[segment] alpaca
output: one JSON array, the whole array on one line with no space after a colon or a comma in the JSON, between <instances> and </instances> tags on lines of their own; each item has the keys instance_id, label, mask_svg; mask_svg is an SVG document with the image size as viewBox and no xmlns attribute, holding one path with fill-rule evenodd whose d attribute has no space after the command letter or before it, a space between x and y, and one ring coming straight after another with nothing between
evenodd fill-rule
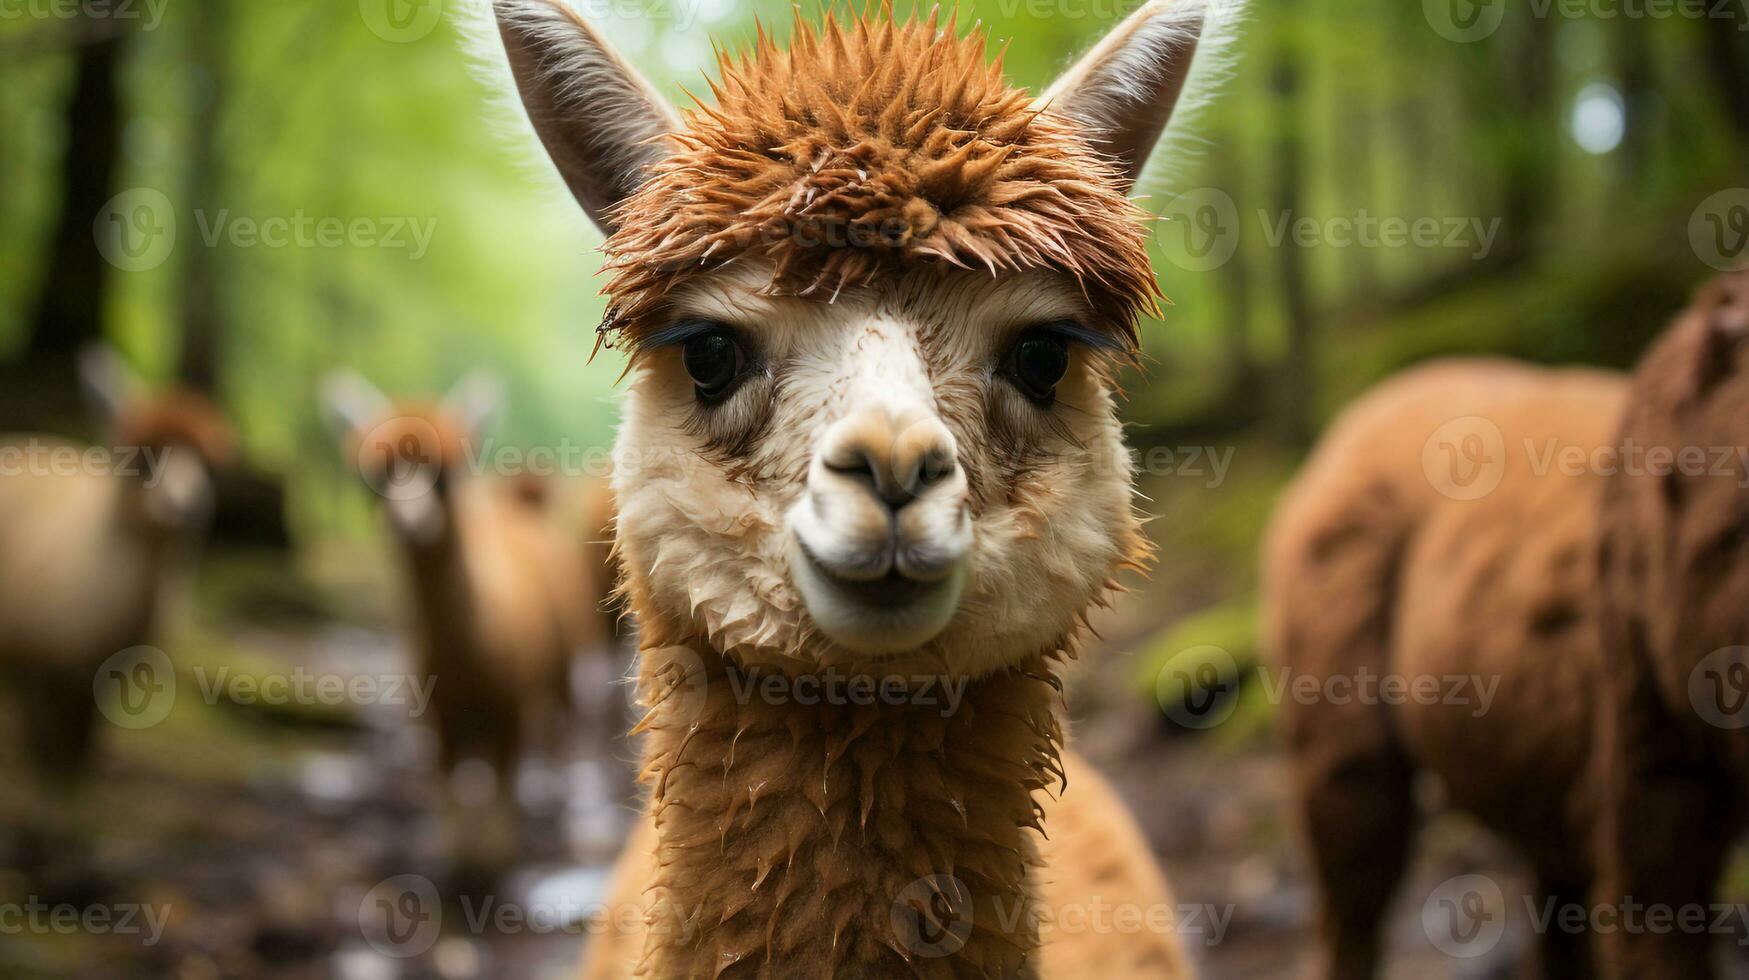
<instances>
[{"instance_id":1,"label":"alpaca","mask_svg":"<svg viewBox=\"0 0 1749 980\"><path fill-rule=\"evenodd\" d=\"M611 647L611 624L602 605L611 589L606 564L589 564L592 545L579 539L598 535L569 526L551 492L525 480L471 478L467 448L499 404L496 385L479 377L467 379L439 404L394 403L356 375L336 374L324 382L323 400L330 422L367 484L379 492L406 570L411 611L407 624L420 671L434 681L431 704L449 813L452 856L462 873L496 874L521 853L513 782L530 738L551 750L569 704L569 671L576 654Z\"/></svg>"},{"instance_id":2,"label":"alpaca","mask_svg":"<svg viewBox=\"0 0 1749 980\"><path fill-rule=\"evenodd\" d=\"M212 469L230 461L234 442L229 424L206 398L185 389L150 392L112 349L95 345L80 356L79 369L86 396L106 435L98 451L46 437L0 436L0 583L0 672L14 683L31 760L57 796L75 792L89 768L96 734L94 684L101 666L114 655L154 640L163 596L184 551L205 528L212 506Z\"/></svg>"},{"instance_id":3,"label":"alpaca","mask_svg":"<svg viewBox=\"0 0 1749 980\"><path fill-rule=\"evenodd\" d=\"M1285 669L1320 680L1401 677L1405 682L1441 680L1439 698L1284 698L1280 716L1321 904L1324 975L1341 978L1374 976L1379 959L1379 920L1408 862L1416 818L1414 779L1420 770L1438 774L1450 803L1475 814L1521 848L1536 871L1539 891L1563 902L1584 902L1594 875L1583 843L1592 819L1586 775L1591 708L1586 692L1598 667L1596 570L1593 555L1602 476L1538 467L1533 446L1607 446L1626 395L1624 378L1602 371L1540 369L1504 361L1443 362L1407 372L1363 398L1335 422L1280 505L1266 540L1264 567L1267 647ZM1554 928L1541 936L1548 975L1589 975L1581 938ZM1444 699L1448 678L1476 679L1463 698Z\"/></svg>"},{"instance_id":4,"label":"alpaca","mask_svg":"<svg viewBox=\"0 0 1749 980\"><path fill-rule=\"evenodd\" d=\"M1378 967L1378 921L1405 867L1416 818L1412 782L1419 771L1436 775L1450 804L1471 812L1518 847L1537 873L1539 900L1564 907L1705 904L1736 825L1730 815L1745 779L1724 761L1730 733L1704 724L1689 705L1689 673L1707 652L1749 640L1742 598L1745 592L1743 463L1734 455L1730 478L1663 479L1637 466L1628 448L1744 445L1746 281L1742 275L1713 284L1656 346L1632 379L1599 370L1552 371L1499 361L1445 363L1408 372L1362 399L1335 423L1278 509L1264 552L1268 645L1285 667L1322 680L1362 676L1473 681L1495 690L1485 707L1472 697L1392 705L1345 698L1285 699L1280 710L1322 905L1325 976L1370 977ZM1642 976L1704 976L1708 937L1616 930L1597 965ZM1539 935L1545 976L1592 976L1595 938L1556 926Z\"/></svg>"},{"instance_id":5,"label":"alpaca","mask_svg":"<svg viewBox=\"0 0 1749 980\"><path fill-rule=\"evenodd\" d=\"M1706 287L1676 325L1653 347L1633 379L1618 444L1638 449L1642 464L1613 474L1606 483L1601 521L1602 597L1605 644L1600 735L1602 792L1598 903L1619 904L1622 896L1675 910L1710 908L1730 843L1742 833L1749 808L1749 737L1745 737L1744 676L1749 659L1749 432L1749 270L1721 277ZM1709 931L1621 929L1602 936L1604 962L1612 976L1643 978L1713 976Z\"/></svg>"},{"instance_id":6,"label":"alpaca","mask_svg":"<svg viewBox=\"0 0 1749 980\"><path fill-rule=\"evenodd\" d=\"M763 32L745 56L721 55L711 103L677 114L583 20L555 0L496 0L498 31L529 120L580 206L608 234L605 345L630 351L623 411L615 479L622 585L638 627L646 818L619 871L616 903L637 908L652 894L648 924L595 943L590 976L1070 976L1111 963L1116 975L1182 977L1188 968L1169 926L1078 934L1054 926L1099 903L1169 911L1171 898L1130 817L1080 761L1061 751L1059 663L1079 648L1086 614L1147 551L1132 504L1132 469L1115 412L1114 373L1137 355L1137 320L1157 299L1142 212L1126 198L1209 40L1201 5L1145 4L1039 99L1010 86L984 56L981 32L883 13L796 23L786 51Z\"/></svg>"}]
</instances>

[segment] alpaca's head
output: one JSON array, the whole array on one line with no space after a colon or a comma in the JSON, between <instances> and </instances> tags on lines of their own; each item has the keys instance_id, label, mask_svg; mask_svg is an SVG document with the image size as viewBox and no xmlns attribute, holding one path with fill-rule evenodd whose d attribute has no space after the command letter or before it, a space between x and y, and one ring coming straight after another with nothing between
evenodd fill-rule
<instances>
[{"instance_id":1,"label":"alpaca's head","mask_svg":"<svg viewBox=\"0 0 1749 980\"><path fill-rule=\"evenodd\" d=\"M235 431L218 407L197 391L175 387L153 390L107 345L95 344L81 353L78 372L87 402L103 429L108 445L130 456L145 519L168 533L200 532L211 516L214 500L214 472L230 464L235 454Z\"/></svg>"},{"instance_id":2,"label":"alpaca's head","mask_svg":"<svg viewBox=\"0 0 1749 980\"><path fill-rule=\"evenodd\" d=\"M435 544L449 531L454 491L469 472L470 451L480 433L501 410L501 385L486 375L464 377L441 401L393 401L357 374L337 371L323 380L320 397L324 417L346 457L369 488L380 496L392 528L404 542L416 546Z\"/></svg>"},{"instance_id":3,"label":"alpaca's head","mask_svg":"<svg viewBox=\"0 0 1749 980\"><path fill-rule=\"evenodd\" d=\"M1606 554L1625 585L1615 598L1638 624L1633 634L1665 655L1696 656L1749 644L1749 451L1749 270L1723 275L1705 286L1679 321L1658 340L1636 371L1620 438L1625 461L1612 478L1605 516Z\"/></svg>"},{"instance_id":4,"label":"alpaca's head","mask_svg":"<svg viewBox=\"0 0 1749 980\"><path fill-rule=\"evenodd\" d=\"M580 20L552 0L497 0L498 22L529 117L579 202L607 232L610 307L603 340L630 354L632 377L615 461L619 544L647 643L707 642L743 662L868 667L908 663L979 675L1063 644L1118 569L1143 551L1114 398L1113 372L1136 354L1136 322L1158 295L1147 259L1145 216L1126 197L1184 84L1202 20L1198 10L1145 6L1041 98L1013 89L985 59L982 40L933 21L797 24L787 52L763 36L743 59L722 58L713 101L676 115Z\"/></svg>"}]
</instances>

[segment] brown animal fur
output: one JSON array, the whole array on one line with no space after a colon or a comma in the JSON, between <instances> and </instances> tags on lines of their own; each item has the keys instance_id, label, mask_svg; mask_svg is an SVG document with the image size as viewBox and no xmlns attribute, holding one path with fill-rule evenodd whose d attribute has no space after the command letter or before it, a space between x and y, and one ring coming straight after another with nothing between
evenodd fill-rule
<instances>
[{"instance_id":1,"label":"brown animal fur","mask_svg":"<svg viewBox=\"0 0 1749 980\"><path fill-rule=\"evenodd\" d=\"M1475 813L1521 848L1537 870L1540 890L1565 901L1583 901L1593 874L1582 842L1593 817L1585 777L1590 716L1587 696L1597 666L1596 510L1604 480L1535 465L1552 444L1590 449L1609 444L1627 391L1624 378L1594 371L1555 371L1484 361L1447 363L1409 372L1362 399L1336 422L1280 506L1268 539L1265 564L1268 645L1285 668L1323 681L1363 677L1498 679L1494 702L1482 713L1474 686L1468 704L1442 703L1389 705L1333 697L1281 703L1281 717L1319 890L1326 976L1370 977L1378 964L1378 921L1404 869L1416 820L1412 782L1419 771L1437 775L1451 804ZM1547 967L1555 975L1585 975L1582 940L1553 929L1544 937ZM1484 478L1499 471L1499 487L1475 500L1445 496L1435 484L1470 495L1446 479ZM1503 441L1479 446L1494 469L1469 473L1464 438L1493 428Z\"/></svg>"},{"instance_id":2,"label":"brown animal fur","mask_svg":"<svg viewBox=\"0 0 1749 980\"><path fill-rule=\"evenodd\" d=\"M552 749L569 703L569 668L575 654L612 647L612 625L602 605L611 590L610 575L600 548L598 530L567 526L549 488L532 495L523 481L472 479L465 466L469 434L446 407L408 403L350 443L367 483L385 488L393 471L407 478L406 466L430 466L424 475L443 515L431 537L397 533L409 587L409 630L421 673L434 680L431 708L438 738L440 771L450 777L470 758L489 763L496 778L494 812L476 813L462 805L450 830L457 859L479 871L501 870L517 854L512 781L531 739ZM600 507L591 501L585 521L601 521Z\"/></svg>"},{"instance_id":3,"label":"brown animal fur","mask_svg":"<svg viewBox=\"0 0 1749 980\"><path fill-rule=\"evenodd\" d=\"M1061 774L1056 661L1077 645L1085 611L1142 547L1110 381L1112 360L1136 349L1136 320L1156 299L1141 213L1125 196L1182 83L1206 8L1151 3L1136 11L1046 105L1009 86L984 58L981 34L882 13L816 28L799 18L788 52L763 35L745 58L722 57L714 101L676 119L574 13L547 0L496 0L497 27L531 122L581 205L609 231L606 341L625 336L635 349L618 447L651 464L616 476L622 570L640 633L652 853L628 853L619 887L652 891L655 912L635 961L651 977L1020 977L1117 962L1138 975L1181 976L1184 964L1170 932L1063 940L1080 962L1053 955L1036 920L1116 889L1151 907L1167 899L1134 825L1097 790L1064 821L1071 838L1104 837L1126 849L1099 861L1042 868L1038 828ZM867 681L908 673L965 685L963 704L832 703L786 695L827 668ZM1022 396L1003 364L1023 329L1072 331L1072 361L1049 398ZM735 354L745 383L719 401L693 384L683 351L701 326ZM597 943L594 975L621 975L632 942ZM945 920L912 935L911 903ZM860 573L884 561L887 578Z\"/></svg>"},{"instance_id":4,"label":"brown animal fur","mask_svg":"<svg viewBox=\"0 0 1749 980\"><path fill-rule=\"evenodd\" d=\"M722 51L714 106L701 101L671 138L680 147L653 168L649 180L614 213L621 225L606 245L612 302L603 331L645 332L676 282L745 257L760 256L773 262L771 290L826 299L908 263L932 263L997 272L1048 268L1068 272L1083 286L1104 327L1134 344L1136 316L1152 309L1159 292L1146 250L1145 215L1119 191L1115 163L1095 152L1074 123L1006 83L999 58L987 64L981 26L961 37L955 24L863 16L847 27L829 14L822 30L804 20L798 8L789 50L779 50L762 30L754 49L737 60Z\"/></svg>"},{"instance_id":5,"label":"brown animal fur","mask_svg":"<svg viewBox=\"0 0 1749 980\"><path fill-rule=\"evenodd\" d=\"M65 473L40 461L56 453L82 454L87 448L47 437L0 437L5 452L33 454L15 461L19 470L0 476L0 618L0 668L15 684L32 760L45 778L65 789L74 788L88 768L95 734L93 684L98 666L111 655L155 639L162 594L173 576L180 552L203 528L171 519L152 501L167 465L189 455L206 471L228 462L234 447L231 430L216 408L196 393L173 390L155 394L132 394L117 405L108 425L111 470Z\"/></svg>"},{"instance_id":6,"label":"brown animal fur","mask_svg":"<svg viewBox=\"0 0 1749 980\"><path fill-rule=\"evenodd\" d=\"M1144 911L1175 910L1174 898L1163 876L1151 862L1135 860L1148 846L1121 799L1092 767L1070 750L1060 756L1070 791L1045 795L1042 818L1050 834L1038 842L1037 888L1042 909L1090 911L1096 904ZM582 974L583 980L617 980L632 974L644 955L649 920L672 923L670 907L652 910L648 883L655 878L656 831L653 822L644 819L635 830L609 889L605 915L591 924L591 947ZM1057 928L1046 922L1046 937L1037 955L1041 976L1101 978L1188 977L1191 970L1178 944L1166 936L1148 934L1145 941L1115 942L1110 934L1068 922ZM911 968L902 968L898 975L911 975Z\"/></svg>"},{"instance_id":7,"label":"brown animal fur","mask_svg":"<svg viewBox=\"0 0 1749 980\"><path fill-rule=\"evenodd\" d=\"M1631 379L1588 372L1563 374L1502 364L1445 366L1412 373L1363 400L1336 425L1279 511L1266 555L1271 645L1287 666L1323 678L1370 670L1406 676L1464 674L1498 678L1499 695L1484 719L1457 705L1399 707L1284 702L1283 718L1322 894L1328 974L1368 976L1377 959L1377 918L1402 868L1414 817L1408 790L1417 769L1437 774L1452 803L1473 812L1525 851L1551 897L1594 907L1704 908L1712 897L1728 842L1742 829L1749 778L1749 740L1703 718L1694 691L1704 657L1749 641L1749 465L1749 274L1715 280L1653 348ZM1586 977L1599 940L1598 967L1609 976L1710 976L1711 932L1617 928L1597 938L1556 929L1542 936L1545 972ZM1502 430L1506 465L1498 490L1471 502L1438 496L1421 452L1440 424L1481 415ZM1529 461L1552 446L1582 449L1590 461L1580 474L1534 473ZM1669 461L1696 452L1705 472L1669 473ZM1649 461L1658 450L1669 453L1663 471Z\"/></svg>"},{"instance_id":8,"label":"brown animal fur","mask_svg":"<svg viewBox=\"0 0 1749 980\"><path fill-rule=\"evenodd\" d=\"M1731 726L1749 718L1729 700L1745 692L1731 665L1749 663L1749 656L1728 652L1749 643L1749 474L1743 454L1749 451L1749 271L1716 279L1651 351L1635 376L1620 442L1648 452L1698 453L1703 462L1686 473L1647 466L1611 477L1605 490L1602 522L1606 665L1600 733L1604 798L1600 838L1603 876L1597 901L1616 904L1624 896L1678 910L1712 903L1729 843L1743 831L1749 809L1749 735ZM1621 930L1602 937L1610 975L1641 978L1711 976L1711 932Z\"/></svg>"}]
</instances>

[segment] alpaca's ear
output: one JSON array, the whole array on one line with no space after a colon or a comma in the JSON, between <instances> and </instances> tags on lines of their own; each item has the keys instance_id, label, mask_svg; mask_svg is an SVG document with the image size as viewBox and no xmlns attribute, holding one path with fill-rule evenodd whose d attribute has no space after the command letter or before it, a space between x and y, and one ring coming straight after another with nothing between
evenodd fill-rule
<instances>
[{"instance_id":1,"label":"alpaca's ear","mask_svg":"<svg viewBox=\"0 0 1749 980\"><path fill-rule=\"evenodd\" d=\"M80 351L77 362L77 370L83 396L90 414L104 425L110 424L130 403L144 394L147 387L116 350L107 343L99 341L88 345Z\"/></svg>"},{"instance_id":2,"label":"alpaca's ear","mask_svg":"<svg viewBox=\"0 0 1749 980\"><path fill-rule=\"evenodd\" d=\"M334 371L322 379L318 395L323 418L334 438L343 443L383 422L392 414L391 401L379 390L359 374L351 371Z\"/></svg>"},{"instance_id":3,"label":"alpaca's ear","mask_svg":"<svg viewBox=\"0 0 1749 980\"><path fill-rule=\"evenodd\" d=\"M493 0L497 23L523 103L540 139L578 202L603 231L612 232L611 209L634 191L646 178L648 167L668 153L660 137L681 127L673 108L587 24L562 0Z\"/></svg>"},{"instance_id":4,"label":"alpaca's ear","mask_svg":"<svg viewBox=\"0 0 1749 980\"><path fill-rule=\"evenodd\" d=\"M443 404L469 436L476 436L495 427L503 414L506 401L505 386L496 376L483 372L473 372L459 380L444 397Z\"/></svg>"},{"instance_id":5,"label":"alpaca's ear","mask_svg":"<svg viewBox=\"0 0 1749 980\"><path fill-rule=\"evenodd\" d=\"M1039 101L1082 124L1090 141L1120 162L1126 190L1134 185L1167 124L1186 84L1209 11L1207 0L1151 0L1114 29L1052 85Z\"/></svg>"}]
</instances>

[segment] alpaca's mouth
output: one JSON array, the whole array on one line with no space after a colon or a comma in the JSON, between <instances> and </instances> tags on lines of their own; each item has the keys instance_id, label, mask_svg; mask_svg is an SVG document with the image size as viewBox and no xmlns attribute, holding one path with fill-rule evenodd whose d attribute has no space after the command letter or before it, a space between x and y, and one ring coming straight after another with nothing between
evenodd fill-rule
<instances>
[{"instance_id":1,"label":"alpaca's mouth","mask_svg":"<svg viewBox=\"0 0 1749 980\"><path fill-rule=\"evenodd\" d=\"M872 607L896 609L905 607L927 597L941 587L941 582L922 581L905 576L894 567L883 576L870 580L856 580L840 576L824 565L805 544L801 542L800 551L814 572L844 594Z\"/></svg>"},{"instance_id":2,"label":"alpaca's mouth","mask_svg":"<svg viewBox=\"0 0 1749 980\"><path fill-rule=\"evenodd\" d=\"M837 575L798 539L793 567L795 580L812 618L828 636L841 645L860 652L885 654L915 649L930 641L947 626L958 606L965 575L959 569L935 581L921 581L904 575L895 569L876 579L858 580Z\"/></svg>"}]
</instances>

